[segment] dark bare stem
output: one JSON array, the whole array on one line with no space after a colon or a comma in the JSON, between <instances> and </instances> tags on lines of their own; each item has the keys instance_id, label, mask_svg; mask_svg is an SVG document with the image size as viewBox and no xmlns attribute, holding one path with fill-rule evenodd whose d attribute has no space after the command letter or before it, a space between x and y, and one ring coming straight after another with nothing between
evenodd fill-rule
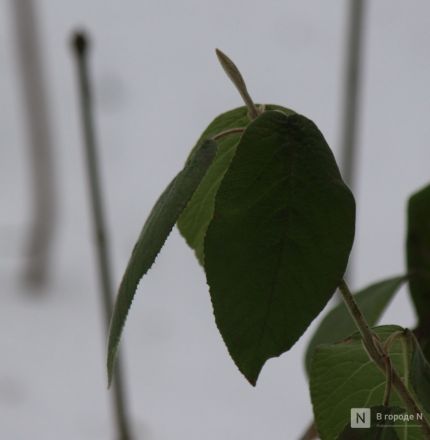
<instances>
[{"instance_id":1,"label":"dark bare stem","mask_svg":"<svg viewBox=\"0 0 430 440\"><path fill-rule=\"evenodd\" d=\"M106 225L99 172L93 116L92 99L88 63L88 39L84 33L76 33L73 37L73 46L78 72L82 123L86 160L87 173L93 218L94 232L98 261L99 274L103 305L106 335L108 331L113 308L113 292L111 274L111 267ZM118 436L119 440L131 440L130 427L125 406L125 394L120 365L118 358L113 383L113 399Z\"/></svg>"},{"instance_id":2,"label":"dark bare stem","mask_svg":"<svg viewBox=\"0 0 430 440\"><path fill-rule=\"evenodd\" d=\"M352 190L354 189L357 169L357 144L359 120L362 62L364 17L366 0L348 0L348 7L347 34L345 53L345 73L342 108L341 115L341 125L340 144L342 155L341 169L343 177ZM353 258L350 258L350 262L345 276L346 280L350 282L354 263Z\"/></svg>"},{"instance_id":3,"label":"dark bare stem","mask_svg":"<svg viewBox=\"0 0 430 440\"><path fill-rule=\"evenodd\" d=\"M56 225L57 201L52 134L49 111L47 87L44 69L42 48L36 6L34 0L11 0L11 5L14 21L15 39L19 65L19 78L21 83L23 104L27 129L27 141L29 145L32 203L31 223L28 235L27 251L28 261L24 270L24 280L32 287L42 287L48 279L51 256L51 251Z\"/></svg>"},{"instance_id":4,"label":"dark bare stem","mask_svg":"<svg viewBox=\"0 0 430 440\"><path fill-rule=\"evenodd\" d=\"M257 108L250 96L248 91L244 80L242 75L237 67L230 58L217 48L216 50L216 54L220 63L227 75L236 87L245 103L248 108L249 115L251 119L255 119L261 112Z\"/></svg>"},{"instance_id":5,"label":"dark bare stem","mask_svg":"<svg viewBox=\"0 0 430 440\"><path fill-rule=\"evenodd\" d=\"M342 280L338 287L347 308L356 325L357 328L362 336L363 342L370 359L373 360L383 373L386 374L387 364L387 359L391 360L388 354L384 350L382 344L379 339L371 330L366 320L344 280ZM397 372L392 368L390 368L392 374L390 387L392 386L396 391L405 404L408 410L413 414L425 414L419 406ZM430 425L425 416L420 422L420 426L425 438L430 440Z\"/></svg>"},{"instance_id":6,"label":"dark bare stem","mask_svg":"<svg viewBox=\"0 0 430 440\"><path fill-rule=\"evenodd\" d=\"M359 109L359 103L361 80L361 69L364 14L366 0L349 0L349 11L348 32L345 69L346 69L343 100L342 123L341 148L343 153L342 160L342 174L347 183L352 187L354 186L356 158L357 133Z\"/></svg>"}]
</instances>

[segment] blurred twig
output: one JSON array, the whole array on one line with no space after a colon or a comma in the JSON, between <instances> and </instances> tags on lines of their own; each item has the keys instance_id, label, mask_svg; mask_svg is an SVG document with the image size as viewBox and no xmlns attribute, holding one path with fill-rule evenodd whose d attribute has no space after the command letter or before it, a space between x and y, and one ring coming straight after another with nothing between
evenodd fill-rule
<instances>
[{"instance_id":1,"label":"blurred twig","mask_svg":"<svg viewBox=\"0 0 430 440\"><path fill-rule=\"evenodd\" d=\"M359 109L361 88L362 54L363 29L365 6L365 0L349 0L349 6L348 35L346 51L346 56L344 92L341 129L342 129L341 139L342 155L342 173L345 180L350 187L354 187L356 175L356 158L357 154L356 150L359 119Z\"/></svg>"},{"instance_id":2,"label":"blurred twig","mask_svg":"<svg viewBox=\"0 0 430 440\"><path fill-rule=\"evenodd\" d=\"M349 0L349 6L347 28L347 40L345 62L345 75L344 84L343 105L341 123L341 138L342 160L341 167L343 178L353 191L356 185L357 163L357 144L359 121L360 105L363 44L364 12L365 13L366 0ZM351 255L345 279L351 283L351 277L353 262L353 255Z\"/></svg>"},{"instance_id":3,"label":"blurred twig","mask_svg":"<svg viewBox=\"0 0 430 440\"><path fill-rule=\"evenodd\" d=\"M107 335L113 308L113 292L111 274L112 273L107 235L98 164L97 151L93 117L92 98L89 75L88 60L88 39L84 33L76 33L73 37L73 47L76 58L78 73L83 134L86 158L87 173L93 218L94 232L96 243L102 299L104 310L105 326ZM122 369L118 358L113 380L113 397L118 435L120 440L131 440L130 427L125 406L125 389L123 383Z\"/></svg>"},{"instance_id":4,"label":"blurred twig","mask_svg":"<svg viewBox=\"0 0 430 440\"><path fill-rule=\"evenodd\" d=\"M33 0L11 0L11 8L13 13L16 47L19 64L19 74L22 85L22 96L24 105L29 147L32 200L32 215L27 247L28 262L24 272L25 281L32 286L41 286L46 282L50 263L50 256L56 221L57 200L51 127L49 121L49 116L46 86L37 18Z\"/></svg>"}]
</instances>

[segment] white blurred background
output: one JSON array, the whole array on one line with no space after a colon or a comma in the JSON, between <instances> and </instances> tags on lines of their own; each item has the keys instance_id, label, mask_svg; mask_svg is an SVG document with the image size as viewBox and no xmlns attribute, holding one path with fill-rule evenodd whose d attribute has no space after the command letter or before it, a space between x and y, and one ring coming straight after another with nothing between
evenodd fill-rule
<instances>
[{"instance_id":1,"label":"white blurred background","mask_svg":"<svg viewBox=\"0 0 430 440\"><path fill-rule=\"evenodd\" d=\"M81 26L89 31L93 41L91 64L94 81L102 174L112 247L115 283L119 281L137 235L155 199L182 165L197 136L216 115L242 103L217 62L213 49L218 46L234 59L246 78L251 95L259 102L275 103L290 107L314 120L340 160L340 130L347 10L347 1L184 1L35 0L47 79L59 201L51 278L44 295L34 295L21 283L25 236L29 223L31 203L28 150L12 16L12 0L0 0L0 354L0 438L7 440L93 440L114 438L104 359L105 347L82 151L75 72L69 42L71 31ZM127 323L123 341L130 412L136 440L296 439L313 417L303 364L303 353L316 321L290 352L267 363L254 390L245 380L230 359L215 325L204 274L176 229L140 288ZM408 196L430 180L430 51L430 4L426 1L379 0L368 5L366 16L356 194L358 207L357 228L351 284L355 288L404 271L405 202ZM405 290L392 303L382 322L413 326L415 320Z\"/></svg>"}]
</instances>

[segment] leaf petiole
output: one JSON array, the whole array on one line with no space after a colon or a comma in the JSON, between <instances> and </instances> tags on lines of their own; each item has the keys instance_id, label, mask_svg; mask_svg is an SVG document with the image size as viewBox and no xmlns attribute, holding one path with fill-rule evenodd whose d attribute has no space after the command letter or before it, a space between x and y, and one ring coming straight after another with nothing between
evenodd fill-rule
<instances>
[{"instance_id":1,"label":"leaf petiole","mask_svg":"<svg viewBox=\"0 0 430 440\"><path fill-rule=\"evenodd\" d=\"M347 308L359 331L362 336L363 342L370 359L374 361L376 365L380 368L385 375L387 374L387 362L385 358L390 359L387 353L381 353L382 344L379 339L370 328L366 319L355 301L352 294L344 280L341 281L338 287ZM423 412L403 381L394 369L390 367L391 377L387 382L386 393L389 386L391 392L391 386L396 390L399 396L403 401L409 411L413 414L423 414ZM425 439L430 439L430 424L424 416L420 424ZM385 394L384 401L387 396Z\"/></svg>"}]
</instances>

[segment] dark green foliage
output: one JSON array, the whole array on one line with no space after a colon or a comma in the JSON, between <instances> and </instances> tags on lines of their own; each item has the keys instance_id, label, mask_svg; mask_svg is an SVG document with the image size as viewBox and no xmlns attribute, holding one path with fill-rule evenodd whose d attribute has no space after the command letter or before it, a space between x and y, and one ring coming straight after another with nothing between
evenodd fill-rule
<instances>
[{"instance_id":1,"label":"dark green foliage","mask_svg":"<svg viewBox=\"0 0 430 440\"><path fill-rule=\"evenodd\" d=\"M419 344L415 337L409 332L413 342L413 353L411 363L411 375L410 379L416 395L425 410L430 413L430 365L423 353Z\"/></svg>"},{"instance_id":2,"label":"dark green foliage","mask_svg":"<svg viewBox=\"0 0 430 440\"><path fill-rule=\"evenodd\" d=\"M241 371L251 383L255 384L260 370L267 359L281 354L291 347L323 308L335 290L345 271L354 236L355 206L353 196L342 180L333 155L319 130L311 121L300 115L287 115L279 111L267 111L250 124L242 136L235 155L217 193L213 218L207 231L205 242L205 267L217 324L232 357Z\"/></svg>"},{"instance_id":3,"label":"dark green foliage","mask_svg":"<svg viewBox=\"0 0 430 440\"><path fill-rule=\"evenodd\" d=\"M414 333L396 326L385 326L371 329L407 276L395 277L372 285L355 295L355 302L343 279L354 238L355 224L355 203L353 195L343 181L333 155L322 134L312 121L283 107L273 105L261 106L253 103L240 72L231 60L218 49L217 56L247 105L221 114L206 129L193 149L185 166L159 198L145 224L134 249L120 286L111 325L108 349L108 372L110 380L123 326L139 282L152 265L175 223L205 270L217 326L235 363L251 384L255 385L262 367L269 358L278 356L290 349L324 307L339 285L345 303L337 306L323 319L309 345L306 360L316 424L322 440L422 440L429 437L430 427L425 419L420 427L404 424L394 427L375 424L375 413L398 414L403 403L411 411L430 410L430 366L425 357L430 350L430 185L410 198L408 214L407 263L411 294L420 322ZM372 407L373 427L363 430L349 427L351 408ZM385 389L390 364L396 372L393 383ZM379 406L389 401L389 407Z\"/></svg>"},{"instance_id":4,"label":"dark green foliage","mask_svg":"<svg viewBox=\"0 0 430 440\"><path fill-rule=\"evenodd\" d=\"M305 362L306 370L309 374L312 355L316 347L321 344L332 343L347 337L356 331L356 327L345 305L341 302L327 314L318 327L308 346L305 357ZM397 276L371 285L357 293L354 297L362 312L371 326L375 325L390 302L392 298L406 280L406 276Z\"/></svg>"},{"instance_id":5,"label":"dark green foliage","mask_svg":"<svg viewBox=\"0 0 430 440\"><path fill-rule=\"evenodd\" d=\"M386 416L401 414L405 412L402 408L378 406L370 408L371 412L371 427L362 429L352 428L349 423L344 430L339 436L337 440L399 440L399 437L389 421L387 423L384 418ZM378 416L383 418L383 421L378 420Z\"/></svg>"},{"instance_id":6,"label":"dark green foliage","mask_svg":"<svg viewBox=\"0 0 430 440\"><path fill-rule=\"evenodd\" d=\"M424 349L425 353L430 355L430 184L414 194L409 200L408 211L407 252L407 264L410 277L409 285L411 294L419 320L418 327L416 331L417 336Z\"/></svg>"},{"instance_id":7,"label":"dark green foliage","mask_svg":"<svg viewBox=\"0 0 430 440\"><path fill-rule=\"evenodd\" d=\"M202 266L204 261L203 248L204 238L209 224L212 219L214 207L215 197L221 182L234 154L241 135L240 133L234 133L223 137L217 141L218 147L217 155L209 169L186 208L178 220L178 228L190 247L195 250L197 258ZM222 132L234 128L245 128L250 122L247 107L240 107L224 113L215 118L202 134L197 144L198 145L206 139L211 138ZM288 114L294 114L291 110L275 105L267 105L266 109L279 109Z\"/></svg>"},{"instance_id":8,"label":"dark green foliage","mask_svg":"<svg viewBox=\"0 0 430 440\"><path fill-rule=\"evenodd\" d=\"M412 196L409 201L408 212L407 258L408 268L411 275L410 282L410 288L418 316L423 320L430 321L430 185L423 189Z\"/></svg>"},{"instance_id":9,"label":"dark green foliage","mask_svg":"<svg viewBox=\"0 0 430 440\"><path fill-rule=\"evenodd\" d=\"M216 154L217 144L212 141L206 141L194 151L184 168L172 181L157 201L143 227L142 231L134 248L129 262L120 285L119 291L115 306L110 328L108 347L108 358L107 362L109 382L111 381L114 363L123 327L139 282L152 265L175 223L202 179Z\"/></svg>"},{"instance_id":10,"label":"dark green foliage","mask_svg":"<svg viewBox=\"0 0 430 440\"><path fill-rule=\"evenodd\" d=\"M311 395L316 423L322 440L331 440L337 437L350 420L350 409L377 406L382 404L386 380L385 376L369 358L363 347L360 334L355 334L349 338L339 343L331 345L327 344L317 347L311 364L310 381ZM382 326L374 329L379 338L384 342L393 332L399 335L391 345L389 353L394 367L399 375L408 384L413 349L409 333L397 326ZM421 431L418 427L407 426L402 425L396 429L400 437L410 440L418 440L423 438ZM393 389L390 406L402 407L403 402Z\"/></svg>"}]
</instances>

